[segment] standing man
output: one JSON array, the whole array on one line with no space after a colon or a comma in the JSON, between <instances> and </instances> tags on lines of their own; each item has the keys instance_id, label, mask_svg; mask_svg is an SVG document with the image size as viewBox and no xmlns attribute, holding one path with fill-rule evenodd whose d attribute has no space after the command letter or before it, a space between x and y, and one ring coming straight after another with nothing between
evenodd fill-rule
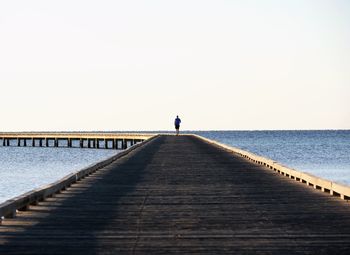
<instances>
[{"instance_id":1,"label":"standing man","mask_svg":"<svg viewBox=\"0 0 350 255\"><path fill-rule=\"evenodd\" d=\"M181 121L181 119L177 116L174 123L175 125L176 132L176 136L180 135L179 134L179 130Z\"/></svg>"}]
</instances>

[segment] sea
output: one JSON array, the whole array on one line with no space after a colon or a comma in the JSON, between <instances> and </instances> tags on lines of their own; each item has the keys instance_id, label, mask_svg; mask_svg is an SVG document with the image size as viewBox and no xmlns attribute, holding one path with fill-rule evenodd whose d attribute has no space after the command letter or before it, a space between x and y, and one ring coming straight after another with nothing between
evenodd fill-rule
<instances>
[{"instance_id":1,"label":"sea","mask_svg":"<svg viewBox=\"0 0 350 255\"><path fill-rule=\"evenodd\" d=\"M346 185L350 186L350 130L323 130L321 131L188 131L184 133L194 133L216 141L248 151L277 161L286 166ZM53 182L71 173L119 153L119 150L105 149L34 147L0 147L0 203L34 189Z\"/></svg>"},{"instance_id":2,"label":"sea","mask_svg":"<svg viewBox=\"0 0 350 255\"><path fill-rule=\"evenodd\" d=\"M69 174L80 170L97 162L110 157L120 152L120 150L104 149L71 148L37 147L0 147L0 203L17 196L32 190L54 182L64 177Z\"/></svg>"},{"instance_id":3,"label":"sea","mask_svg":"<svg viewBox=\"0 0 350 255\"><path fill-rule=\"evenodd\" d=\"M350 130L310 130L306 131L206 131L192 132L219 142L248 151L261 156L272 159L284 165L297 170L315 175L332 181L350 186Z\"/></svg>"}]
</instances>

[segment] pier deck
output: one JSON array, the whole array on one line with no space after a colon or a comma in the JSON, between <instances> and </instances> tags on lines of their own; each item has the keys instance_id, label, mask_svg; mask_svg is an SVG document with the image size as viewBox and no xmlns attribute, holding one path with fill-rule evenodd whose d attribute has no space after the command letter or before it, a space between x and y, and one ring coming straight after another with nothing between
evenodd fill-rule
<instances>
[{"instance_id":1,"label":"pier deck","mask_svg":"<svg viewBox=\"0 0 350 255\"><path fill-rule=\"evenodd\" d=\"M160 136L73 185L63 192L45 200L23 212L19 212L16 218L4 220L0 228L0 254L155 254L174 253L187 254L191 253L204 254L349 254L350 246L350 207L347 202L282 176L264 167L232 154L192 136Z\"/></svg>"}]
</instances>

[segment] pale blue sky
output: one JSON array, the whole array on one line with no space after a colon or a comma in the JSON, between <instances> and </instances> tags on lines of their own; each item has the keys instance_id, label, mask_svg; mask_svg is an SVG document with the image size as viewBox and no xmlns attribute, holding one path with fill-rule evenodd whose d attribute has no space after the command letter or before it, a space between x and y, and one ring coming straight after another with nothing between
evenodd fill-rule
<instances>
[{"instance_id":1,"label":"pale blue sky","mask_svg":"<svg viewBox=\"0 0 350 255\"><path fill-rule=\"evenodd\" d=\"M182 129L222 129L350 129L350 1L329 0L246 1L178 1L73 1L15 1L0 0L0 85L1 89L0 112L1 120L0 131L39 130L165 130L173 129L173 120L178 113L183 121Z\"/></svg>"}]
</instances>

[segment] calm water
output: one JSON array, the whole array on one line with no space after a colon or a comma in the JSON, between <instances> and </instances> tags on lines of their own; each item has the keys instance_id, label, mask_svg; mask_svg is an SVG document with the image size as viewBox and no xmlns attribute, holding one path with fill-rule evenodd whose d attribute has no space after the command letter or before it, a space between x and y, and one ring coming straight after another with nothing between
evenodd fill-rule
<instances>
[{"instance_id":1,"label":"calm water","mask_svg":"<svg viewBox=\"0 0 350 255\"><path fill-rule=\"evenodd\" d=\"M66 148L14 147L0 147L0 171L1 175L0 182L0 203L15 196L19 195L31 190L53 182L71 173L79 170L98 161L102 160L118 153L116 150L92 149Z\"/></svg>"},{"instance_id":2,"label":"calm water","mask_svg":"<svg viewBox=\"0 0 350 255\"><path fill-rule=\"evenodd\" d=\"M350 185L350 130L342 131L341 130L335 131L328 131L213 131L193 132L211 139L216 140L222 143L243 149L254 153L263 156L273 159L287 166L318 176L344 184Z\"/></svg>"},{"instance_id":3,"label":"calm water","mask_svg":"<svg viewBox=\"0 0 350 255\"><path fill-rule=\"evenodd\" d=\"M350 185L350 130L345 131L200 131L190 132L233 146L273 159L287 166L344 184ZM61 148L0 147L0 203L8 199L57 180L72 172L79 170L93 163L114 155L118 152L114 150L95 149Z\"/></svg>"}]
</instances>

